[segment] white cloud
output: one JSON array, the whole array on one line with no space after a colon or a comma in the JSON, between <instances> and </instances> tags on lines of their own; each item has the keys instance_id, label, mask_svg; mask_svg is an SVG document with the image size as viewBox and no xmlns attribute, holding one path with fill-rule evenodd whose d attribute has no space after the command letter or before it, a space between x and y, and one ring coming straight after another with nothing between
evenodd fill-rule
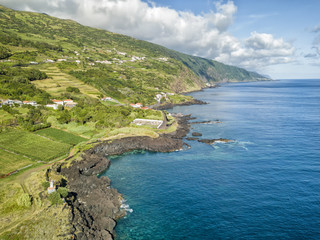
<instances>
[{"instance_id":1,"label":"white cloud","mask_svg":"<svg viewBox=\"0 0 320 240\"><path fill-rule=\"evenodd\" d=\"M239 42L233 51L227 51L223 54L217 57L216 59L223 62L229 62L236 65L251 69L260 69L267 66L279 64L289 63L294 61L294 57L295 49L290 43L286 42L282 39L275 39L271 34L252 32L250 37L245 40L242 44Z\"/></svg>"},{"instance_id":2,"label":"white cloud","mask_svg":"<svg viewBox=\"0 0 320 240\"><path fill-rule=\"evenodd\" d=\"M36 0L0 0L0 2L7 6L23 10L31 10L39 12L45 12L51 15L64 18L71 18L85 25L93 26L103 28L111 31L128 35L141 39L149 41L183 52L199 56L218 60L228 64L232 64L252 69L258 69L258 68L275 64L293 62L294 49L291 44L286 42L282 39L276 39L270 34L252 32L249 38L243 41L240 40L228 33L228 29L233 23L237 8L232 1L225 2L219 1L212 5L216 9L197 15L191 12L179 11L165 7L158 6L154 3L149 4L140 0L44 0L40 2Z\"/></svg>"}]
</instances>

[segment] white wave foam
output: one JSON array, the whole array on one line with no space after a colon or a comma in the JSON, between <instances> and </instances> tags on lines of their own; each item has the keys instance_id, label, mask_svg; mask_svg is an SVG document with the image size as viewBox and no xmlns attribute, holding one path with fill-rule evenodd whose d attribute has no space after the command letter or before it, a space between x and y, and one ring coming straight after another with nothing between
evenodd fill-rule
<instances>
[{"instance_id":1,"label":"white wave foam","mask_svg":"<svg viewBox=\"0 0 320 240\"><path fill-rule=\"evenodd\" d=\"M122 209L126 211L127 212L133 213L131 212L133 212L133 208L132 210L129 205L125 203L127 201L123 199L121 201L120 209Z\"/></svg>"},{"instance_id":2,"label":"white wave foam","mask_svg":"<svg viewBox=\"0 0 320 240\"><path fill-rule=\"evenodd\" d=\"M215 141L212 145L214 149L219 149L220 147L218 146L224 146L222 145L229 147L238 147L243 149L247 151L249 151L248 147L246 146L248 145L252 145L255 143L248 141L237 141L237 140L229 142L221 141L217 140L219 141Z\"/></svg>"}]
</instances>

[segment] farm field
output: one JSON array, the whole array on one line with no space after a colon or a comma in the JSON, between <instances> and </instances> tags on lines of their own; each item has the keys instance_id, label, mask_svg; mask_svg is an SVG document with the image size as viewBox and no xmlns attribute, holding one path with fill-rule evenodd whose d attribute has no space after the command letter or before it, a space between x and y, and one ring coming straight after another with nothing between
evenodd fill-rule
<instances>
[{"instance_id":1,"label":"farm field","mask_svg":"<svg viewBox=\"0 0 320 240\"><path fill-rule=\"evenodd\" d=\"M45 68L39 70L46 72L46 73L49 77L48 79L38 80L33 82L37 87L44 90L50 94L55 97L60 97L61 94L65 92L67 87L75 87L79 89L81 93L91 97L93 98L97 98L97 96L101 94L97 89L92 86L88 85L72 76L62 72L55 66L52 66Z\"/></svg>"},{"instance_id":2,"label":"farm field","mask_svg":"<svg viewBox=\"0 0 320 240\"><path fill-rule=\"evenodd\" d=\"M19 154L16 154L0 149L0 175L5 174L7 174L14 171L18 169L29 165L35 163L32 160Z\"/></svg>"},{"instance_id":3,"label":"farm field","mask_svg":"<svg viewBox=\"0 0 320 240\"><path fill-rule=\"evenodd\" d=\"M44 161L49 161L56 158L67 154L72 145L51 140L26 131L18 130L8 130L0 133L0 147L8 150L28 157L33 160Z\"/></svg>"},{"instance_id":4,"label":"farm field","mask_svg":"<svg viewBox=\"0 0 320 240\"><path fill-rule=\"evenodd\" d=\"M54 128L47 128L35 132L35 134L41 135L42 136L47 137L53 140L68 144L72 145L76 145L81 142L86 141L88 140L84 138L62 130Z\"/></svg>"}]
</instances>

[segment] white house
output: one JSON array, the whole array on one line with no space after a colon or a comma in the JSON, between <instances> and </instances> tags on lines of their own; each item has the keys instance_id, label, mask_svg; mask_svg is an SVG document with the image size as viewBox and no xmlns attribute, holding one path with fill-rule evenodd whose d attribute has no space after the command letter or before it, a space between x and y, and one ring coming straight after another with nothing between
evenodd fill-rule
<instances>
[{"instance_id":1,"label":"white house","mask_svg":"<svg viewBox=\"0 0 320 240\"><path fill-rule=\"evenodd\" d=\"M141 103L137 103L135 104L131 103L130 106L134 108L141 108L142 106L142 104Z\"/></svg>"},{"instance_id":2,"label":"white house","mask_svg":"<svg viewBox=\"0 0 320 240\"><path fill-rule=\"evenodd\" d=\"M37 102L33 101L23 101L23 104L34 106L37 106Z\"/></svg>"},{"instance_id":3,"label":"white house","mask_svg":"<svg viewBox=\"0 0 320 240\"><path fill-rule=\"evenodd\" d=\"M68 104L73 103L73 100L71 99L67 99L63 100L64 105L65 104Z\"/></svg>"},{"instance_id":4,"label":"white house","mask_svg":"<svg viewBox=\"0 0 320 240\"><path fill-rule=\"evenodd\" d=\"M110 101L114 100L110 97L105 97L100 99L103 101Z\"/></svg>"},{"instance_id":5,"label":"white house","mask_svg":"<svg viewBox=\"0 0 320 240\"><path fill-rule=\"evenodd\" d=\"M45 105L46 107L53 108L55 110L59 109L58 108L58 104L49 104Z\"/></svg>"},{"instance_id":6,"label":"white house","mask_svg":"<svg viewBox=\"0 0 320 240\"><path fill-rule=\"evenodd\" d=\"M51 99L51 101L55 104L60 105L64 105L64 102L61 100Z\"/></svg>"}]
</instances>

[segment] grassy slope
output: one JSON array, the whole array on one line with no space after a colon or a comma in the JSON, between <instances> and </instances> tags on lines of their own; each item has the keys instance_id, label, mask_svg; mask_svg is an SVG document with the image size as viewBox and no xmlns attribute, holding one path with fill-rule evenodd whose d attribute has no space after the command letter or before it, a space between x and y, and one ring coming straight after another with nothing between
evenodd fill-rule
<instances>
[{"instance_id":1,"label":"grassy slope","mask_svg":"<svg viewBox=\"0 0 320 240\"><path fill-rule=\"evenodd\" d=\"M51 205L47 198L47 194L41 184L45 179L45 170L39 170L37 171L32 170L18 176L13 176L0 180L0 239L71 239L70 231L68 222L68 218L71 210L67 207L63 205ZM24 194L28 194L32 199L31 205L27 206L22 206L18 204L18 199Z\"/></svg>"}]
</instances>

